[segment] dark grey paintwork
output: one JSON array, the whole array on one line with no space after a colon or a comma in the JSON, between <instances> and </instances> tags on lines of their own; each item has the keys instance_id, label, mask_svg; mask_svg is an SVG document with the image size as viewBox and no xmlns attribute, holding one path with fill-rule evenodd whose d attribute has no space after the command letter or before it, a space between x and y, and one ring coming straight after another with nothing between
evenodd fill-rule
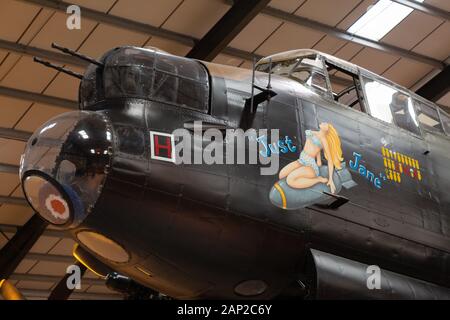
<instances>
[{"instance_id":1,"label":"dark grey paintwork","mask_svg":"<svg viewBox=\"0 0 450 320\"><path fill-rule=\"evenodd\" d=\"M299 209L316 204L320 204L332 200L332 196L327 195L323 192L331 192L330 188L324 184L317 184L310 188L304 190L291 188L287 183L285 178L278 182L279 189L280 187L286 198L286 209L288 210ZM353 181L349 170L344 166L341 170L335 171L333 181L335 182L336 190L335 194L339 194L342 188L346 186L348 188L353 187L357 184ZM283 208L283 200L279 190L275 187L272 187L269 196L271 203L280 208ZM324 165L319 168L320 176L327 178L328 176L328 166Z\"/></svg>"},{"instance_id":2,"label":"dark grey paintwork","mask_svg":"<svg viewBox=\"0 0 450 320\"><path fill-rule=\"evenodd\" d=\"M130 262L119 264L97 257L111 268L134 279L144 285L176 298L241 298L233 289L244 280L263 280L267 285L267 290L256 298L265 299L282 295L300 279L312 287L314 277L308 277L306 266L308 252L312 248L364 264L375 264L386 270L450 288L450 232L449 201L450 177L449 140L447 136L424 132L417 136L335 102L331 96L320 95L294 81L273 75L271 81L272 90L278 94L258 107L253 124L254 128L280 129L280 136L290 136L297 147L297 152L280 155L280 167L297 159L305 138L303 133L308 129L317 130L320 122L331 122L339 132L346 164L359 152L365 167L376 174L385 171L381 152L382 140L387 146L419 159L422 169L423 180L406 179L400 184L384 180L380 190L355 171L349 171L357 186L340 192L349 202L335 210L313 205L299 209L287 211L274 206L269 199L269 193L278 176L260 176L260 165L179 165L150 158L149 130L169 133L197 119L237 129L246 100L251 95L251 70L239 70L239 77L219 76L212 65L142 49L123 47L108 52L102 59L105 69L90 65L81 84L80 103L83 109L99 111L108 118L114 131L112 160L102 191L92 211L78 228L69 230L76 240L76 233L85 229L97 231L121 244L131 255ZM186 64L187 75L193 73L203 96L195 105L185 106L164 102L164 98L146 97L143 80L155 85L162 75L182 78L186 75L174 74L169 64ZM131 94L121 85L110 90L105 86L104 78L125 79L127 70L114 76L107 74L115 69L130 70ZM255 84L267 85L267 74L256 72ZM158 67L155 60L168 58L171 62ZM361 73L366 71L343 65ZM141 271L148 270L151 276ZM305 293L298 289L299 296Z\"/></svg>"}]
</instances>

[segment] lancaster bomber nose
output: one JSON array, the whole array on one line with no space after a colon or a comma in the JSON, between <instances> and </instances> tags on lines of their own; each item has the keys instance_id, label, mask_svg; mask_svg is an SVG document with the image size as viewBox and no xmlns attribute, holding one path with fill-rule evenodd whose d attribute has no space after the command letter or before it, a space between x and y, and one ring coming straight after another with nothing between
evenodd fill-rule
<instances>
[{"instance_id":1,"label":"lancaster bomber nose","mask_svg":"<svg viewBox=\"0 0 450 320\"><path fill-rule=\"evenodd\" d=\"M105 173L109 167L112 151L112 130L106 116L95 112L78 111L66 113L51 119L37 130L29 140L21 160L20 169L20 174L24 193L28 202L39 215L50 223L65 228L76 226L84 219L94 205L101 191L105 178Z\"/></svg>"}]
</instances>

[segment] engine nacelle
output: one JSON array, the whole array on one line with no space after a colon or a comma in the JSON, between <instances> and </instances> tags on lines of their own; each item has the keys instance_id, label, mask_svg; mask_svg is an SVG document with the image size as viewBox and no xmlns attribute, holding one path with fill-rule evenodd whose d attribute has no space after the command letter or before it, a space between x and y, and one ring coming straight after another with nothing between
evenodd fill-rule
<instances>
[{"instance_id":1,"label":"engine nacelle","mask_svg":"<svg viewBox=\"0 0 450 320\"><path fill-rule=\"evenodd\" d=\"M337 256L317 250L311 248L311 271L313 271L315 283L313 283L312 298L321 299L391 299L446 300L450 300L450 289L417 279L389 271L381 269L379 273L380 278L379 289L369 284L373 278L368 278L378 275L368 271L370 266L356 261Z\"/></svg>"}]
</instances>

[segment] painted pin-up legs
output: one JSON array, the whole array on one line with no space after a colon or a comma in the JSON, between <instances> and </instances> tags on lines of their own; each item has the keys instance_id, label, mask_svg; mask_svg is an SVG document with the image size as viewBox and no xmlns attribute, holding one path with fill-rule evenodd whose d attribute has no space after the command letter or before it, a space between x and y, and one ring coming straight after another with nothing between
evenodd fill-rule
<instances>
[{"instance_id":1,"label":"painted pin-up legs","mask_svg":"<svg viewBox=\"0 0 450 320\"><path fill-rule=\"evenodd\" d=\"M285 178L288 185L293 188L301 189L305 189L313 186L318 183L327 183L328 179L317 175L312 167L306 166L301 165L298 161L294 161L287 165L280 171L279 175L279 179Z\"/></svg>"}]
</instances>

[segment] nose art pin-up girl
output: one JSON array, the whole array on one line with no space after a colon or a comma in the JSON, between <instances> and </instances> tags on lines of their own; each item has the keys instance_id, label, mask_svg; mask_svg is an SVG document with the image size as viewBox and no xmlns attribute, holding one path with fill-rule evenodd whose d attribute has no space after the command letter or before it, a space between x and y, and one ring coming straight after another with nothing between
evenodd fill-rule
<instances>
[{"instance_id":1,"label":"nose art pin-up girl","mask_svg":"<svg viewBox=\"0 0 450 320\"><path fill-rule=\"evenodd\" d=\"M333 194L336 190L333 180L333 173L334 169L341 169L341 162L343 161L340 138L335 128L330 123L321 123L319 131L305 130L306 140L303 150L301 151L299 159L286 165L279 173L279 180L285 178L288 185L293 188L300 189L305 189L313 186L318 183L323 183L328 185ZM319 168L322 164L321 154L322 150L328 163L328 179L319 175Z\"/></svg>"}]
</instances>

